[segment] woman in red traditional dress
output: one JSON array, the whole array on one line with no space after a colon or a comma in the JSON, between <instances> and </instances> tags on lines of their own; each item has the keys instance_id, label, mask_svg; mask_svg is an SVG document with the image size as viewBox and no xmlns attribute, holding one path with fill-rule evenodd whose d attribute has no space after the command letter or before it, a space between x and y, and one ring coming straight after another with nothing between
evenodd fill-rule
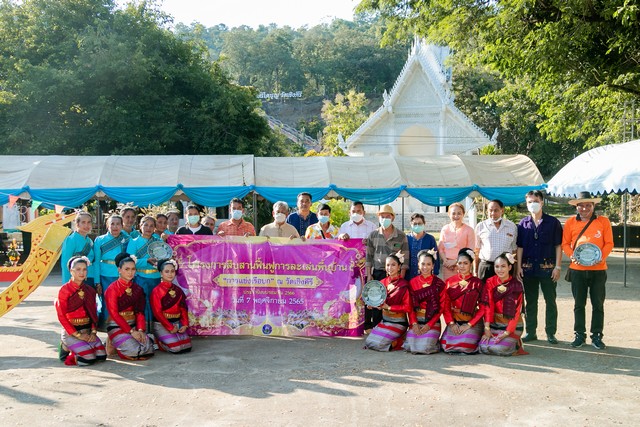
<instances>
[{"instance_id":1,"label":"woman in red traditional dress","mask_svg":"<svg viewBox=\"0 0 640 427\"><path fill-rule=\"evenodd\" d=\"M59 348L59 358L68 365L75 365L84 366L93 364L97 360L106 360L105 347L97 336L97 330L98 318L96 302L96 291L84 283L90 263L87 257L81 256L71 257L68 262L67 267L71 275L71 280L61 287L55 302L55 306L58 318L63 328L61 335L61 342Z\"/></svg>"},{"instance_id":2,"label":"woman in red traditional dress","mask_svg":"<svg viewBox=\"0 0 640 427\"><path fill-rule=\"evenodd\" d=\"M440 348L439 342L441 330L440 320L443 294L446 284L432 272L437 261L435 256L436 252L431 250L421 250L417 255L419 275L410 280L410 288L414 309L409 314L409 321L410 325L403 348L407 351L416 354L430 354L439 352Z\"/></svg>"},{"instance_id":3,"label":"woman in red traditional dress","mask_svg":"<svg viewBox=\"0 0 640 427\"><path fill-rule=\"evenodd\" d=\"M383 319L370 333L365 341L365 348L381 351L397 350L402 349L403 337L409 325L407 318L408 313L412 312L412 305L409 290L409 283L401 277L400 273L402 262L400 258L396 255L392 254L386 258L385 267L387 277L381 281L385 286L387 290L387 296L385 302L378 308L382 310Z\"/></svg>"},{"instance_id":4,"label":"woman in red traditional dress","mask_svg":"<svg viewBox=\"0 0 640 427\"><path fill-rule=\"evenodd\" d=\"M515 259L512 253L503 253L494 260L494 270L497 275L487 279L484 300L486 307L484 316L485 324L485 331L480 343L480 352L484 354L507 356L514 354L517 350L524 327L521 315L523 303L523 286L521 282L512 276Z\"/></svg>"},{"instance_id":5,"label":"woman in red traditional dress","mask_svg":"<svg viewBox=\"0 0 640 427\"><path fill-rule=\"evenodd\" d=\"M173 283L176 276L178 265L174 259L158 260L158 269L161 275L161 282L151 293L151 309L154 317L153 330L160 349L175 354L190 352L192 347L190 336L186 332L189 323L186 302L186 297L182 289Z\"/></svg>"},{"instance_id":6,"label":"woman in red traditional dress","mask_svg":"<svg viewBox=\"0 0 640 427\"><path fill-rule=\"evenodd\" d=\"M120 358L130 360L144 360L154 355L153 339L146 334L145 303L145 294L141 287L132 281L136 273L136 260L135 256L123 253L115 256L115 262L118 269L119 279L111 284L105 292L105 302L108 309L107 330L109 338L107 345L110 355L112 345Z\"/></svg>"},{"instance_id":7,"label":"woman in red traditional dress","mask_svg":"<svg viewBox=\"0 0 640 427\"><path fill-rule=\"evenodd\" d=\"M459 273L451 277L446 281L447 285L442 302L442 313L447 326L442 335L441 342L443 351L449 353L473 354L478 352L478 344L483 333L483 325L484 305L479 303L483 294L484 284L479 278L473 276L471 269L475 255L472 249L464 248L459 251L457 264Z\"/></svg>"}]
</instances>

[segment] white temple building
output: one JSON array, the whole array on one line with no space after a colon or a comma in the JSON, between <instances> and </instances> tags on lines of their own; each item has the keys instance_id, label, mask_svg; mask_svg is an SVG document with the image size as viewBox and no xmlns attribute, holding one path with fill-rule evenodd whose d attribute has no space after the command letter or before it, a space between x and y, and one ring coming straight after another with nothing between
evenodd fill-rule
<instances>
[{"instance_id":1,"label":"white temple building","mask_svg":"<svg viewBox=\"0 0 640 427\"><path fill-rule=\"evenodd\" d=\"M496 134L491 138L454 105L451 71L446 65L446 59L449 54L449 48L427 44L423 41L416 38L403 68L390 92L385 91L383 105L372 115L345 141L341 141L339 146L348 156L368 156L383 155L420 157L451 154L473 154L481 147L495 143Z\"/></svg>"}]
</instances>

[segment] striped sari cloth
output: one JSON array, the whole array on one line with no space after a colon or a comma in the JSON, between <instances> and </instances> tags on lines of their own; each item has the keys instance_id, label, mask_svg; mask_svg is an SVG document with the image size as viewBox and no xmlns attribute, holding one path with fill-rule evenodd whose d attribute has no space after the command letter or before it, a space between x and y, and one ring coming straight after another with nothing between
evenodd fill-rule
<instances>
[{"instance_id":1,"label":"striped sari cloth","mask_svg":"<svg viewBox=\"0 0 640 427\"><path fill-rule=\"evenodd\" d=\"M159 322L153 321L153 328L154 334L158 341L159 348L164 351L175 354L186 353L191 351L192 346L190 337L185 333L173 333L169 331ZM179 323L175 324L180 327Z\"/></svg>"},{"instance_id":2,"label":"striped sari cloth","mask_svg":"<svg viewBox=\"0 0 640 427\"><path fill-rule=\"evenodd\" d=\"M501 320L504 319L504 322L491 322L490 327L492 338L491 337L488 342L480 342L479 349L481 353L489 355L506 356L511 356L517 351L524 328L524 324L521 317L518 323L514 334L511 334L499 342L496 342L495 337L504 333L507 327L508 322L506 319L496 316L497 320Z\"/></svg>"},{"instance_id":3,"label":"striped sari cloth","mask_svg":"<svg viewBox=\"0 0 640 427\"><path fill-rule=\"evenodd\" d=\"M151 336L147 335L147 339L144 344L140 343L127 332L124 332L114 321L109 321L107 324L108 336L118 355L121 359L130 360L144 360L154 355L153 341ZM133 327L135 327L133 321L129 324Z\"/></svg>"},{"instance_id":4,"label":"striped sari cloth","mask_svg":"<svg viewBox=\"0 0 640 427\"><path fill-rule=\"evenodd\" d=\"M383 310L383 319L371 332L366 338L364 348L380 351L398 350L402 347L403 337L408 327L408 323L406 313L398 313L387 310Z\"/></svg>"},{"instance_id":5,"label":"striped sari cloth","mask_svg":"<svg viewBox=\"0 0 640 427\"><path fill-rule=\"evenodd\" d=\"M449 325L446 328L442 335L441 342L443 351L447 353L456 353L473 354L478 352L478 344L483 334L483 322L479 322L464 333L458 335L454 333ZM460 325L467 323L465 322L456 322Z\"/></svg>"},{"instance_id":6,"label":"striped sari cloth","mask_svg":"<svg viewBox=\"0 0 640 427\"><path fill-rule=\"evenodd\" d=\"M98 337L95 342L87 342L78 339L67 333L64 329L61 334L61 340L65 347L68 348L68 351L74 354L78 365L83 366L91 365L97 361L106 360L106 351L104 345ZM90 334L90 329L84 329L77 331L83 334Z\"/></svg>"},{"instance_id":7,"label":"striped sari cloth","mask_svg":"<svg viewBox=\"0 0 640 427\"><path fill-rule=\"evenodd\" d=\"M404 350L413 354L432 354L440 351L440 343L441 323L439 321L434 324L434 327L429 329L426 333L419 335L415 334L411 328L408 329L405 342L403 346ZM423 326L428 322L425 316L424 310L420 310L417 317L418 325Z\"/></svg>"}]
</instances>

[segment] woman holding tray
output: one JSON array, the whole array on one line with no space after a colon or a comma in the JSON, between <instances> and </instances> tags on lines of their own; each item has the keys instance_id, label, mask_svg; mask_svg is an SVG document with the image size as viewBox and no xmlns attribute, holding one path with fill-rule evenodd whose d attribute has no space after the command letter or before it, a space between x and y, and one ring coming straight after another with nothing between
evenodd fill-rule
<instances>
[{"instance_id":1,"label":"woman holding tray","mask_svg":"<svg viewBox=\"0 0 640 427\"><path fill-rule=\"evenodd\" d=\"M382 321L375 327L372 330L365 340L365 348L381 351L397 350L402 349L403 337L409 325L408 323L407 316L413 309L409 289L409 283L400 276L402 261L397 255L393 254L387 257L385 263L385 269L388 276L381 281L386 288L387 294L385 301L378 308L382 310Z\"/></svg>"},{"instance_id":2,"label":"woman holding tray","mask_svg":"<svg viewBox=\"0 0 640 427\"><path fill-rule=\"evenodd\" d=\"M523 303L523 286L521 282L512 276L515 259L512 253L503 253L494 260L494 269L497 275L487 279L484 300L486 307L484 315L485 325L485 331L480 343L480 352L484 354L507 356L514 354L517 350L524 327L521 315Z\"/></svg>"},{"instance_id":3,"label":"woman holding tray","mask_svg":"<svg viewBox=\"0 0 640 427\"><path fill-rule=\"evenodd\" d=\"M417 256L420 274L410 280L410 288L414 309L409 314L409 321L410 325L403 348L407 351L416 354L430 354L439 352L440 348L439 340L441 331L441 325L440 321L443 292L446 286L444 282L434 274L434 266L436 262L435 251L429 250L421 250Z\"/></svg>"},{"instance_id":4,"label":"woman holding tray","mask_svg":"<svg viewBox=\"0 0 640 427\"><path fill-rule=\"evenodd\" d=\"M447 326L442 335L441 342L443 351L449 353L473 354L478 352L478 344L483 333L483 324L482 320L485 306L479 303L483 294L484 284L479 278L473 276L471 270L475 254L471 248L463 248L458 255L458 273L447 280L442 302L442 308L443 316Z\"/></svg>"},{"instance_id":5,"label":"woman holding tray","mask_svg":"<svg viewBox=\"0 0 640 427\"><path fill-rule=\"evenodd\" d=\"M185 333L189 323L185 295L181 288L173 284L178 267L177 262L171 258L158 261L158 270L161 275L161 283L152 291L151 300L151 308L154 317L153 326L153 331L161 350L176 354L190 352L192 346L190 337Z\"/></svg>"}]
</instances>

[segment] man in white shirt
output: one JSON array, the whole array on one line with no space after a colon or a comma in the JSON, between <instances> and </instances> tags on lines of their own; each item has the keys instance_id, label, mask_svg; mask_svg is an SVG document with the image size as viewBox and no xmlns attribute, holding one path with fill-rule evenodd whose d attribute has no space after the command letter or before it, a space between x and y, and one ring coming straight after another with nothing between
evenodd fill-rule
<instances>
[{"instance_id":1,"label":"man in white shirt","mask_svg":"<svg viewBox=\"0 0 640 427\"><path fill-rule=\"evenodd\" d=\"M370 235L372 231L376 230L378 226L364 218L365 211L362 202L354 201L350 208L350 220L342 224L339 230L338 239L344 240L348 240L351 238L360 238L365 239Z\"/></svg>"},{"instance_id":2,"label":"man in white shirt","mask_svg":"<svg viewBox=\"0 0 640 427\"><path fill-rule=\"evenodd\" d=\"M493 200L488 203L487 208L488 219L478 223L475 229L476 239L476 253L477 277L484 280L495 275L493 265L496 258L501 254L505 252L516 254L517 226L509 220L503 217L504 211L504 205L502 201L498 200Z\"/></svg>"}]
</instances>

